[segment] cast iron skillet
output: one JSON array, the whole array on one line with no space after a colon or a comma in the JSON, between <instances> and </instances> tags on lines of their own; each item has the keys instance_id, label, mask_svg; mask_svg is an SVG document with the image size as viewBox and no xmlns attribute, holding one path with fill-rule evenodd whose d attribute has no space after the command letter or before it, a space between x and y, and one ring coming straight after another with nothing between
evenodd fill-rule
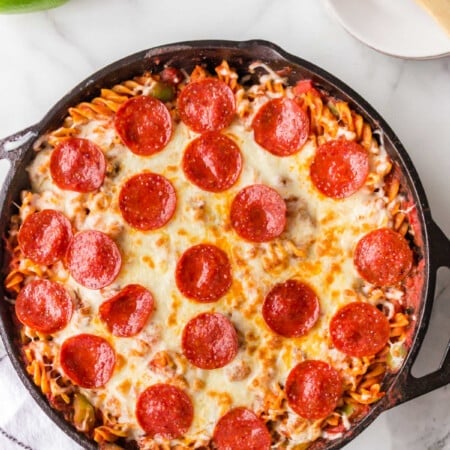
<instances>
[{"instance_id":1,"label":"cast iron skillet","mask_svg":"<svg viewBox=\"0 0 450 450\"><path fill-rule=\"evenodd\" d=\"M392 130L377 112L362 98L342 82L315 65L287 53L274 44L259 39L245 42L223 41L195 41L178 43L154 48L134 54L116 62L99 71L78 85L55 105L39 123L0 141L0 158L9 160L11 166L0 196L0 235L4 236L14 209L13 202L18 200L20 191L30 185L25 169L33 156L33 144L38 136L58 127L67 113L68 108L82 101L89 100L99 94L100 89L130 78L147 70L159 71L166 65L184 68L189 71L197 64L205 65L211 69L225 59L240 72L244 73L249 63L260 60L275 69L292 68L289 77L292 82L300 78L311 78L332 95L347 101L353 109L362 114L374 128L382 131L385 147L390 156L398 166L402 174L402 183L417 208L415 232L422 243L420 251L424 266L424 279L419 290L415 313L418 321L411 335L411 347L401 370L387 379L385 385L387 395L374 406L370 413L338 440L317 442L310 448L336 450L352 439L373 421L382 411L450 383L450 342L440 369L421 378L412 377L411 369L426 332L433 304L436 272L440 266L450 267L450 242L432 219L427 200L417 173L406 151ZM3 283L0 283L0 310L1 334L8 354L20 378L33 397L48 416L65 432L86 449L96 449L97 445L79 433L51 408L44 397L26 373L16 346L9 302L4 301ZM0 261L4 278L6 260L3 248Z\"/></svg>"}]
</instances>

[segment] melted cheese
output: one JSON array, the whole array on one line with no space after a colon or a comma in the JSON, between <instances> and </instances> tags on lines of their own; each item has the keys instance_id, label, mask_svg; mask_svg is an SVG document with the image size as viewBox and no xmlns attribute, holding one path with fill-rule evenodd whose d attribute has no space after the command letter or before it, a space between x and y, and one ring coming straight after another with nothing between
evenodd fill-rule
<instances>
[{"instance_id":1,"label":"melted cheese","mask_svg":"<svg viewBox=\"0 0 450 450\"><path fill-rule=\"evenodd\" d=\"M316 439L320 434L320 423L305 421L288 409L287 413L280 407L283 397L282 387L290 370L303 359L320 359L329 362L342 373L348 383L355 383L354 377L347 369L357 362L331 347L328 330L329 320L339 308L354 298L361 282L353 264L352 256L355 243L369 230L388 225L391 219L384 204L382 189L375 193L365 186L349 198L337 201L327 198L315 189L309 177L309 168L317 148L310 140L297 155L283 158L275 157L255 143L252 132L238 119L225 132L239 145L243 158L243 169L237 183L225 193L216 194L203 191L188 181L180 167L184 149L197 135L181 123L177 124L172 139L163 151L150 157L136 156L120 143L110 121L95 120L80 128L79 136L91 139L103 149L108 163L108 175L99 193L81 194L57 189L49 174L50 150L41 151L29 168L34 195L27 205L37 209L54 208L65 213L78 230L97 229L112 235L119 246L123 260L121 272L113 284L99 291L89 290L75 282L61 265L57 275L81 303L68 326L54 336L53 342L57 349L69 336L85 332L104 336L116 350L118 362L114 374L104 389L81 389L96 407L107 409L128 430L129 436L139 440L143 433L135 418L135 406L138 395L148 386L158 382L170 382L186 390L191 396L195 410L194 421L186 437L187 441L208 442L217 421L230 407L242 406L280 418L277 432L289 439L289 447ZM243 241L231 228L228 214L233 197L244 187L256 183L266 184L277 190L287 203L288 212L287 227L281 237L273 242L258 244ZM131 228L123 219L118 207L118 196L122 185L130 176L143 171L161 173L173 183L177 194L177 208L171 221L159 230L143 232ZM229 255L234 281L228 293L216 303L203 304L188 300L176 288L174 274L177 261L189 246L206 242L215 244ZM301 338L288 339L275 335L264 322L261 313L262 301L274 284L292 278L304 281L314 289L320 300L320 318L308 335ZM184 326L190 318L207 311L221 312L231 320L239 334L239 351L234 361L222 369L204 370L194 367L181 354L181 337ZM144 329L135 338L112 337L96 314L100 304L129 283L139 283L151 291L156 301L155 312ZM388 162L384 150L376 148L370 150L371 171L375 176ZM338 134L349 137L349 132L342 127ZM21 211L26 216L29 211L25 205Z\"/></svg>"}]
</instances>

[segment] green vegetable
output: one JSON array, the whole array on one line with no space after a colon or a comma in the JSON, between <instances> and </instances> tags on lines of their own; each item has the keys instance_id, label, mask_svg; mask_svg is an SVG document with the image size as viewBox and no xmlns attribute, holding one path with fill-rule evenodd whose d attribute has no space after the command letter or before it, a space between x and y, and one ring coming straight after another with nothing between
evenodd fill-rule
<instances>
[{"instance_id":1,"label":"green vegetable","mask_svg":"<svg viewBox=\"0 0 450 450\"><path fill-rule=\"evenodd\" d=\"M0 0L0 13L8 14L23 13L32 12L47 9L54 8L63 4L69 0Z\"/></svg>"},{"instance_id":2,"label":"green vegetable","mask_svg":"<svg viewBox=\"0 0 450 450\"><path fill-rule=\"evenodd\" d=\"M351 404L345 404L342 408L342 413L344 413L347 417L351 417L355 410L354 406Z\"/></svg>"},{"instance_id":3,"label":"green vegetable","mask_svg":"<svg viewBox=\"0 0 450 450\"><path fill-rule=\"evenodd\" d=\"M339 119L339 112L338 110L333 103L329 102L327 105L332 114Z\"/></svg>"},{"instance_id":4,"label":"green vegetable","mask_svg":"<svg viewBox=\"0 0 450 450\"><path fill-rule=\"evenodd\" d=\"M386 357L386 363L388 367L392 370L397 370L402 364L407 353L407 349L404 343L399 342L392 344L390 351Z\"/></svg>"},{"instance_id":5,"label":"green vegetable","mask_svg":"<svg viewBox=\"0 0 450 450\"><path fill-rule=\"evenodd\" d=\"M171 101L175 96L175 90L173 86L169 84L162 82L157 81L154 85L153 84L150 94L154 97L164 102Z\"/></svg>"},{"instance_id":6,"label":"green vegetable","mask_svg":"<svg viewBox=\"0 0 450 450\"><path fill-rule=\"evenodd\" d=\"M74 396L73 409L74 407L74 424L77 429L81 431L86 432L93 428L95 421L95 412L93 407L83 394L77 393Z\"/></svg>"}]
</instances>

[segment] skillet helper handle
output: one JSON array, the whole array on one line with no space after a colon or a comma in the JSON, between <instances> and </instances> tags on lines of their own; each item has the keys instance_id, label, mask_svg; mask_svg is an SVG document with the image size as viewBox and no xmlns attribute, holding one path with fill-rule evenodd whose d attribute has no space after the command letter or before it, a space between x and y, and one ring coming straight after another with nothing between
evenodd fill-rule
<instances>
[{"instance_id":1,"label":"skillet helper handle","mask_svg":"<svg viewBox=\"0 0 450 450\"><path fill-rule=\"evenodd\" d=\"M10 161L12 167L15 167L17 163L21 160L28 147L30 140L35 139L38 134L36 125L33 125L10 136L0 139L0 160L6 159Z\"/></svg>"},{"instance_id":2,"label":"skillet helper handle","mask_svg":"<svg viewBox=\"0 0 450 450\"><path fill-rule=\"evenodd\" d=\"M405 377L402 381L404 388L393 401L391 406L397 405L425 394L444 386L450 383L450 341L447 345L446 351L439 368L433 372L418 378L414 377L411 373L412 364L406 372ZM431 220L430 225L430 239L431 263L435 270L441 267L446 267L450 268L450 241L435 222Z\"/></svg>"}]
</instances>

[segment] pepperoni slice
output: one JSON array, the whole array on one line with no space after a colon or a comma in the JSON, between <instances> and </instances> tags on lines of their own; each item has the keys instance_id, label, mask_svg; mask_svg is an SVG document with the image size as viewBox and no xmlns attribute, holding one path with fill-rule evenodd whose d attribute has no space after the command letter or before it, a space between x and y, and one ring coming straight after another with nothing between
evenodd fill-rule
<instances>
[{"instance_id":1,"label":"pepperoni slice","mask_svg":"<svg viewBox=\"0 0 450 450\"><path fill-rule=\"evenodd\" d=\"M149 436L154 437L160 437L166 439L175 439L185 434L192 424L194 412L192 402L188 395L182 390L174 386L162 383L153 385L148 388L140 394L136 406L136 416L140 425Z\"/></svg>"},{"instance_id":2,"label":"pepperoni slice","mask_svg":"<svg viewBox=\"0 0 450 450\"><path fill-rule=\"evenodd\" d=\"M23 223L18 234L18 242L21 250L26 257L39 264L49 265L54 263L61 259L64 255L72 237L72 228L70 223L66 216L60 212L53 210L43 210L28 216Z\"/></svg>"},{"instance_id":3,"label":"pepperoni slice","mask_svg":"<svg viewBox=\"0 0 450 450\"><path fill-rule=\"evenodd\" d=\"M342 139L329 141L318 147L314 160L310 167L310 175L313 183L320 192L329 197L337 199L348 197L358 191L365 184L369 171L369 164L368 153L362 146L355 142Z\"/></svg>"},{"instance_id":4,"label":"pepperoni slice","mask_svg":"<svg viewBox=\"0 0 450 450\"><path fill-rule=\"evenodd\" d=\"M277 238L284 230L286 223L286 205L282 197L273 189L264 185L252 185L243 189L237 194L232 203L230 214L231 225L240 236L248 241L257 242L266 242Z\"/></svg>"},{"instance_id":5,"label":"pepperoni slice","mask_svg":"<svg viewBox=\"0 0 450 450\"><path fill-rule=\"evenodd\" d=\"M51 155L50 162L50 169L51 177L58 187L64 190L68 190L85 193L94 191L98 189L102 186L106 169L106 165L105 158L100 148L92 142L86 139L72 137L60 142L54 149Z\"/></svg>"},{"instance_id":6,"label":"pepperoni slice","mask_svg":"<svg viewBox=\"0 0 450 450\"><path fill-rule=\"evenodd\" d=\"M400 233L388 228L382 228L373 231L363 237L357 244L354 255L354 263L360 275L367 281L373 284L384 286L394 285L403 280L407 275L411 269L413 262L413 254L406 239Z\"/></svg>"},{"instance_id":7,"label":"pepperoni slice","mask_svg":"<svg viewBox=\"0 0 450 450\"><path fill-rule=\"evenodd\" d=\"M317 360L307 360L300 363L292 369L288 376L285 388L288 404L297 414L306 419L315 420L327 417L335 408L342 394L342 381L337 371L331 366L325 362Z\"/></svg>"},{"instance_id":8,"label":"pepperoni slice","mask_svg":"<svg viewBox=\"0 0 450 450\"><path fill-rule=\"evenodd\" d=\"M119 207L124 218L132 227L142 231L154 230L163 227L172 217L176 208L176 193L174 187L166 178L161 175L152 173L141 173L130 178L124 185L121 190L119 197Z\"/></svg>"},{"instance_id":9,"label":"pepperoni slice","mask_svg":"<svg viewBox=\"0 0 450 450\"><path fill-rule=\"evenodd\" d=\"M206 78L201 80L189 83L185 87L180 93L177 104L180 116L183 122L194 131L198 133L203 133L209 131L219 131L227 127L233 119L236 109L234 94L229 86L222 81L214 78Z\"/></svg>"},{"instance_id":10,"label":"pepperoni slice","mask_svg":"<svg viewBox=\"0 0 450 450\"><path fill-rule=\"evenodd\" d=\"M347 355L359 357L374 355L384 348L390 337L390 329L389 322L385 315L372 305L367 303L354 302L348 304L339 310L333 317L330 322L330 333L333 344L339 350Z\"/></svg>"},{"instance_id":11,"label":"pepperoni slice","mask_svg":"<svg viewBox=\"0 0 450 450\"><path fill-rule=\"evenodd\" d=\"M262 310L263 316L266 322L271 329L277 333L285 337L299 337L305 335L314 325L318 319L320 310L318 298L313 290L306 284L293 280L289 280L285 282L275 285L265 298Z\"/></svg>"},{"instance_id":12,"label":"pepperoni slice","mask_svg":"<svg viewBox=\"0 0 450 450\"><path fill-rule=\"evenodd\" d=\"M262 147L277 156L289 156L298 152L308 139L309 131L309 120L307 115L296 102L288 98L278 98L270 100L259 109L253 120L252 125L255 141Z\"/></svg>"},{"instance_id":13,"label":"pepperoni slice","mask_svg":"<svg viewBox=\"0 0 450 450\"><path fill-rule=\"evenodd\" d=\"M271 436L264 422L252 411L243 407L239 407L231 410L219 419L214 430L213 437L214 443L218 450L270 450L271 446Z\"/></svg>"},{"instance_id":14,"label":"pepperoni slice","mask_svg":"<svg viewBox=\"0 0 450 450\"><path fill-rule=\"evenodd\" d=\"M178 262L176 269L176 283L179 290L187 297L200 302L212 302L216 301L224 295L230 288L232 281L231 268L227 254L222 250L211 244L200 244L187 249Z\"/></svg>"},{"instance_id":15,"label":"pepperoni slice","mask_svg":"<svg viewBox=\"0 0 450 450\"><path fill-rule=\"evenodd\" d=\"M62 345L60 355L60 363L62 368L65 373L73 382L82 387L92 389L103 387L109 380L113 373L116 361L115 353L112 347L106 340L99 336L88 334L81 334L68 338Z\"/></svg>"},{"instance_id":16,"label":"pepperoni slice","mask_svg":"<svg viewBox=\"0 0 450 450\"><path fill-rule=\"evenodd\" d=\"M71 275L78 283L90 289L100 289L112 283L119 273L121 266L121 256L118 248L114 241L108 236L100 231L92 230L78 232L73 238L66 253L66 264Z\"/></svg>"},{"instance_id":17,"label":"pepperoni slice","mask_svg":"<svg viewBox=\"0 0 450 450\"><path fill-rule=\"evenodd\" d=\"M100 317L106 324L110 332L116 336L125 337L129 337L134 336L141 331L153 311L154 301L152 294L141 285L133 284L124 287L118 294L101 304L99 310Z\"/></svg>"},{"instance_id":18,"label":"pepperoni slice","mask_svg":"<svg viewBox=\"0 0 450 450\"><path fill-rule=\"evenodd\" d=\"M216 192L221 192L230 188L237 180L240 174L242 167L242 157L238 146L232 139L218 132L209 132L203 134L191 142L186 149L183 158L183 169L186 176L190 181L202 189L207 191Z\"/></svg>"},{"instance_id":19,"label":"pepperoni slice","mask_svg":"<svg viewBox=\"0 0 450 450\"><path fill-rule=\"evenodd\" d=\"M25 286L18 294L15 304L15 310L17 317L21 323L39 332L50 334L65 328L72 316L73 310L73 304L72 299L64 287L57 283L46 280L34 280Z\"/></svg>"},{"instance_id":20,"label":"pepperoni slice","mask_svg":"<svg viewBox=\"0 0 450 450\"><path fill-rule=\"evenodd\" d=\"M216 369L224 366L233 360L237 353L238 347L238 340L236 331L229 319L219 313L202 313L190 320L186 325L183 332L182 343L183 353L190 362L197 367L204 369Z\"/></svg>"},{"instance_id":21,"label":"pepperoni slice","mask_svg":"<svg viewBox=\"0 0 450 450\"><path fill-rule=\"evenodd\" d=\"M144 95L131 98L124 103L119 109L116 114L115 125L116 130L122 141L133 153L143 156L148 156L161 151L168 143L172 135L173 128L172 121L168 108L159 100L153 97Z\"/></svg>"}]
</instances>

